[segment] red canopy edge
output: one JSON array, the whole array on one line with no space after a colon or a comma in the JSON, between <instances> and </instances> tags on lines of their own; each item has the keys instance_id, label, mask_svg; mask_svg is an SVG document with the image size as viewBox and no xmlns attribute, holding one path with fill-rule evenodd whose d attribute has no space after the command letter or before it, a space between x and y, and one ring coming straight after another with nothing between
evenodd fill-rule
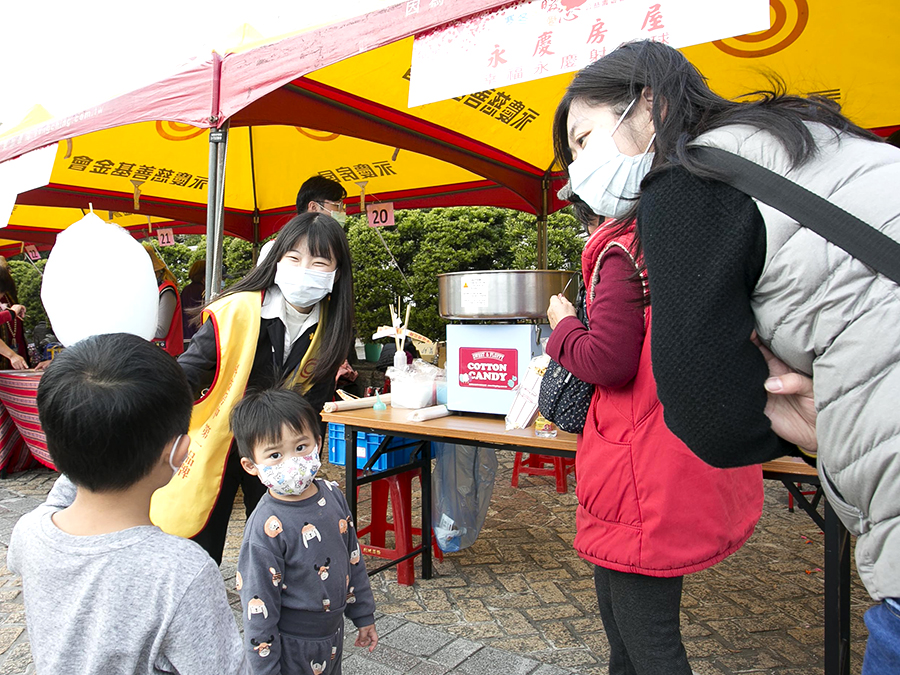
<instances>
[{"instance_id":1,"label":"red canopy edge","mask_svg":"<svg viewBox=\"0 0 900 675\"><path fill-rule=\"evenodd\" d=\"M378 203L392 202L396 209L485 206L506 208L535 213L520 197L509 189L489 181L475 181L453 185L376 193ZM261 241L281 229L295 214L294 208L283 207L260 212L259 236ZM360 213L358 198L346 199L347 213L353 215ZM367 195L367 202L371 203L371 196Z\"/></svg>"},{"instance_id":2,"label":"red canopy edge","mask_svg":"<svg viewBox=\"0 0 900 675\"><path fill-rule=\"evenodd\" d=\"M900 130L900 125L894 125L892 126L878 127L870 129L871 131L880 136L886 138L892 134Z\"/></svg>"},{"instance_id":3,"label":"red canopy edge","mask_svg":"<svg viewBox=\"0 0 900 675\"><path fill-rule=\"evenodd\" d=\"M198 223L199 233L205 233L206 205L143 195L140 199L141 211L135 211L133 193L118 192L52 184L20 194L16 204L26 205L77 208L84 208L90 201L96 211L116 211L149 215L187 223ZM242 238L248 240L252 240L252 213L248 211L226 210L224 226L225 234ZM0 229L0 238L13 239L12 228Z\"/></svg>"},{"instance_id":4,"label":"red canopy edge","mask_svg":"<svg viewBox=\"0 0 900 675\"><path fill-rule=\"evenodd\" d=\"M236 54L229 54L222 63L220 95L220 124L253 102L301 76L360 53L484 12L512 3L508 0L448 0L436 6L426 0L411 2L401 2L382 9L314 30L292 36Z\"/></svg>"},{"instance_id":5,"label":"red canopy edge","mask_svg":"<svg viewBox=\"0 0 900 675\"><path fill-rule=\"evenodd\" d=\"M168 120L205 128L210 126L211 108L215 92L214 78L222 59L214 53L205 59L193 61L172 76L118 97L92 108L63 118L53 119L5 139L0 139L0 162L14 158L29 151L69 138L101 130L134 123L159 120Z\"/></svg>"}]
</instances>

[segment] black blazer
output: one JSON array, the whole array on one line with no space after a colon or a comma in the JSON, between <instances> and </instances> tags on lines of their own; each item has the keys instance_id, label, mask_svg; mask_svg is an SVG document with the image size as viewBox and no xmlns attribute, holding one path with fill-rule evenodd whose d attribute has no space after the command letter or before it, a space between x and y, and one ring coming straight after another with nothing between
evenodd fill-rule
<instances>
[{"instance_id":1,"label":"black blazer","mask_svg":"<svg viewBox=\"0 0 900 675\"><path fill-rule=\"evenodd\" d=\"M278 318L272 319L262 319L254 361L248 380L247 389L262 389L280 386L284 380L300 363L307 351L318 324L311 326L294 342L287 361L283 364L285 326ZM212 383L216 367L216 349L214 321L207 321L195 333L187 350L177 358L185 373L196 401ZM324 403L333 399L336 371L327 376L324 380L313 385L305 396L317 412L321 411Z\"/></svg>"}]
</instances>

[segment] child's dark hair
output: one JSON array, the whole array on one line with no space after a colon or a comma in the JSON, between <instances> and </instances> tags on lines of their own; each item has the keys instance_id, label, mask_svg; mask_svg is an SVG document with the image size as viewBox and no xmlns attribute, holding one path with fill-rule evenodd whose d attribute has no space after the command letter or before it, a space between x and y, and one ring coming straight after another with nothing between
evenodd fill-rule
<instances>
[{"instance_id":1,"label":"child's dark hair","mask_svg":"<svg viewBox=\"0 0 900 675\"><path fill-rule=\"evenodd\" d=\"M237 441L239 456L255 462L254 449L261 445L281 442L284 425L299 433L311 433L315 438L320 438L320 420L311 404L299 393L286 389L249 390L232 411L230 419L231 429Z\"/></svg>"},{"instance_id":2,"label":"child's dark hair","mask_svg":"<svg viewBox=\"0 0 900 675\"><path fill-rule=\"evenodd\" d=\"M149 474L175 437L188 432L193 401L187 380L181 368L171 356L148 341L130 334L119 333L89 337L64 350L53 362L41 379L37 395L40 422L46 435L49 452L58 470L66 475L78 486L97 492L124 490Z\"/></svg>"}]
</instances>

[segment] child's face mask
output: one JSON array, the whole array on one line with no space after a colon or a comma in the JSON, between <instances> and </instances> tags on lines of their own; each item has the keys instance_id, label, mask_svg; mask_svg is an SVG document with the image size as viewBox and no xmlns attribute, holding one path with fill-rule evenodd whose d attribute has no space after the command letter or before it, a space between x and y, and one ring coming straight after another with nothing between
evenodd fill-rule
<instances>
[{"instance_id":1,"label":"child's face mask","mask_svg":"<svg viewBox=\"0 0 900 675\"><path fill-rule=\"evenodd\" d=\"M176 439L169 454L168 462L173 472L173 475L177 474L180 468L180 464L176 465L174 461L174 458L179 444L184 435L180 434Z\"/></svg>"},{"instance_id":2,"label":"child's face mask","mask_svg":"<svg viewBox=\"0 0 900 675\"><path fill-rule=\"evenodd\" d=\"M283 496L296 496L301 494L310 487L321 465L319 457L318 446L316 446L313 451L305 455L295 455L286 458L274 465L254 464L261 482L275 494Z\"/></svg>"}]
</instances>

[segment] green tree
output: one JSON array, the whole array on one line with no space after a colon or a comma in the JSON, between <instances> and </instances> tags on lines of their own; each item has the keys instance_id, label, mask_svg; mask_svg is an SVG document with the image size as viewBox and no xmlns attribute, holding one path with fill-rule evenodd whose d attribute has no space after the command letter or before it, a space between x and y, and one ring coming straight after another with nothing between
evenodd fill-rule
<instances>
[{"instance_id":1,"label":"green tree","mask_svg":"<svg viewBox=\"0 0 900 675\"><path fill-rule=\"evenodd\" d=\"M19 303L25 306L27 311L24 321L24 325L27 337L31 334L35 325L42 321L47 321L46 313L40 299L40 293L42 278L42 273L47 261L41 260L32 265L32 263L24 260L10 260L9 265L11 274L16 283Z\"/></svg>"},{"instance_id":2,"label":"green tree","mask_svg":"<svg viewBox=\"0 0 900 675\"><path fill-rule=\"evenodd\" d=\"M357 332L367 343L378 326L390 323L389 305L401 296L404 304L411 298L415 303L410 323L412 329L435 339L443 339L446 322L440 318L438 311L438 275L449 272L496 269L536 269L536 217L509 210L484 207L458 208L397 212L395 228L369 228L362 217L350 217L348 237L353 261L355 286ZM570 213L559 213L551 216L548 226L549 250L549 266L554 269L577 270L580 266L580 256L584 241L580 227ZM410 284L405 283L378 236L380 232Z\"/></svg>"},{"instance_id":3,"label":"green tree","mask_svg":"<svg viewBox=\"0 0 900 675\"><path fill-rule=\"evenodd\" d=\"M176 277L180 289L190 282L188 275L190 268L195 261L206 259L206 235L176 235L175 239L176 243L170 246L157 248L166 264ZM225 266L224 279L226 288L239 280L253 268L252 257L252 245L248 242L238 238L226 236L223 243L223 261Z\"/></svg>"}]
</instances>

